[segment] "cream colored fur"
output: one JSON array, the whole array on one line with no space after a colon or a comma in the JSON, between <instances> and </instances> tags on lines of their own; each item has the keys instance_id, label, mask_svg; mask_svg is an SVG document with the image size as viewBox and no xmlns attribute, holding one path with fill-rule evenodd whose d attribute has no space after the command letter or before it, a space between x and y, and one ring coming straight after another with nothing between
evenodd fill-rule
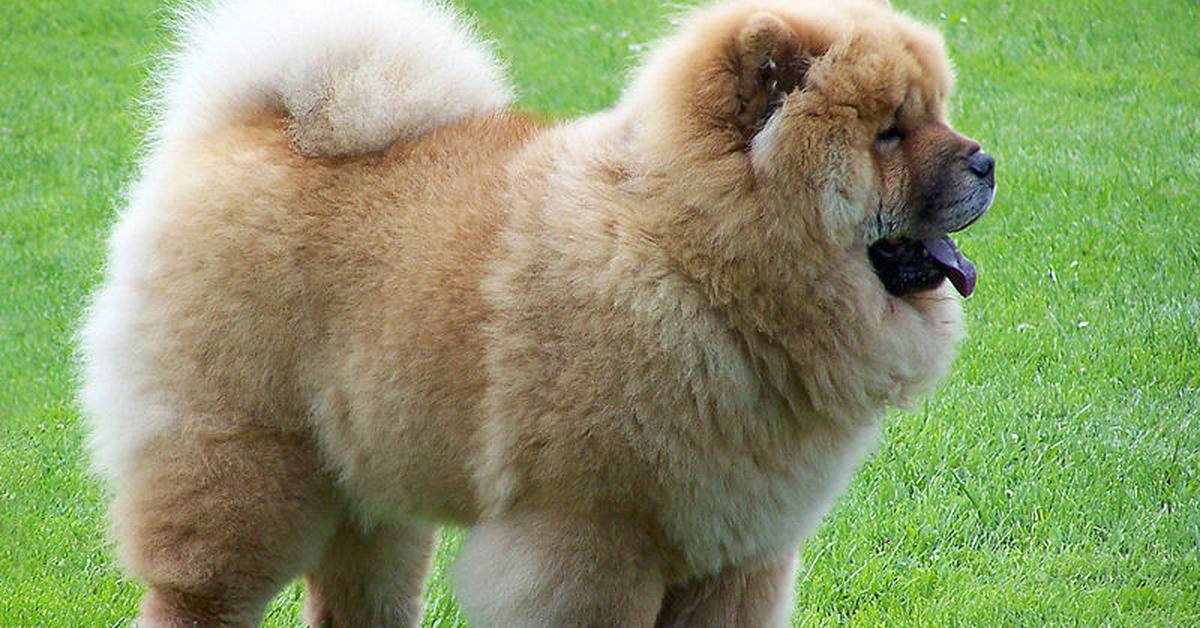
<instances>
[{"instance_id":1,"label":"cream colored fur","mask_svg":"<svg viewBox=\"0 0 1200 628\"><path fill-rule=\"evenodd\" d=\"M785 625L796 553L874 441L886 407L910 403L947 373L962 326L958 299L945 287L897 298L883 290L865 254L884 198L905 197L919 182L904 163L877 172L870 142L900 106L918 123L941 129L951 76L937 34L875 3L727 1L699 11L654 51L614 109L549 129L507 109L508 91L496 62L442 6L410 2L301 2L287 10L251 0L195 10L184 19L185 48L166 80L158 139L113 236L106 275L81 336L93 461L116 485L114 517L126 566L150 587L142 608L144 625L251 625L286 580L305 573L310 582L307 619L315 625L416 625L428 553L439 523L472 527L455 572L460 602L474 626ZM779 69L781 81L801 81L770 116L763 73ZM917 166L942 146L931 140L907 153ZM893 223L904 224L912 210L898 205Z\"/></svg>"},{"instance_id":2,"label":"cream colored fur","mask_svg":"<svg viewBox=\"0 0 1200 628\"><path fill-rule=\"evenodd\" d=\"M261 113L265 108L279 108L292 117L298 149L318 156L369 152L467 116L489 113L507 105L511 93L498 61L439 0L218 0L210 5L197 4L176 17L183 48L175 57L162 83L164 119L158 130L162 140L195 138Z\"/></svg>"}]
</instances>

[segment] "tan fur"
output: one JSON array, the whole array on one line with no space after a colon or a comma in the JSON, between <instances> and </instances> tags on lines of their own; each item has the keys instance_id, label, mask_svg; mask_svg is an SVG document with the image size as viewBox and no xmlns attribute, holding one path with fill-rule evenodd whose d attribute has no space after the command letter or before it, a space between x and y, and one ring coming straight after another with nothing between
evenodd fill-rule
<instances>
[{"instance_id":1,"label":"tan fur","mask_svg":"<svg viewBox=\"0 0 1200 628\"><path fill-rule=\"evenodd\" d=\"M133 475L118 479L116 517L128 566L152 588L143 607L146 625L254 624L270 596L290 578L310 574L309 621L337 625L414 625L434 525L448 523L474 527L457 568L458 593L470 619L483 626L781 625L787 621L795 548L818 522L875 436L887 405L909 403L947 372L961 330L959 303L946 287L899 299L882 290L866 257L880 206L900 225L927 166L967 140L949 133L942 108L952 80L937 35L880 5L858 3L731 2L700 12L657 48L614 110L551 129L512 113L476 116L358 158L307 158L288 143L289 120L272 112L173 148L157 162L158 213L140 235L151 252L137 289L143 307L128 313L138 333L137 365L156 376L150 386L177 418L132 460ZM900 106L909 126L930 131L894 154L871 144ZM783 114L763 121L758 114L781 94Z\"/></svg>"}]
</instances>

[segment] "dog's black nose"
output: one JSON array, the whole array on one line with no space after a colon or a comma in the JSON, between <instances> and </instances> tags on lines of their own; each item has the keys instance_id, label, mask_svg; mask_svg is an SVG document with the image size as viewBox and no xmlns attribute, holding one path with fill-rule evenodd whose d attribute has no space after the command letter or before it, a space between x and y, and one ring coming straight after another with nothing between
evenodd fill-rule
<instances>
[{"instance_id":1,"label":"dog's black nose","mask_svg":"<svg viewBox=\"0 0 1200 628\"><path fill-rule=\"evenodd\" d=\"M971 155L968 159L968 168L974 173L982 178L990 178L994 171L995 161L993 157L981 150Z\"/></svg>"}]
</instances>

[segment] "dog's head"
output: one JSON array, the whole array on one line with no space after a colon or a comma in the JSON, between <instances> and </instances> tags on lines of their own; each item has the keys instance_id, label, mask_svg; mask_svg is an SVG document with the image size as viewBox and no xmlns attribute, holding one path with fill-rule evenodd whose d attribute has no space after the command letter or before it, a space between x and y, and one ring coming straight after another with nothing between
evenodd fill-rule
<instances>
[{"instance_id":1,"label":"dog's head","mask_svg":"<svg viewBox=\"0 0 1200 628\"><path fill-rule=\"evenodd\" d=\"M935 31L891 10L886 4L843 0L804 0L789 2L733 2L701 13L652 57L631 90L628 105L637 108L674 153L660 162L679 169L697 202L726 207L713 221L713 230L753 240L753 221L794 248L815 247L868 257L883 288L897 297L933 288L948 277L961 294L968 295L974 287L974 269L946 235L971 225L989 208L995 185L993 159L975 142L950 128L944 107L954 80L941 37ZM659 103L637 102L645 94L658 94ZM737 199L753 199L754 208L748 216L746 207Z\"/></svg>"}]
</instances>

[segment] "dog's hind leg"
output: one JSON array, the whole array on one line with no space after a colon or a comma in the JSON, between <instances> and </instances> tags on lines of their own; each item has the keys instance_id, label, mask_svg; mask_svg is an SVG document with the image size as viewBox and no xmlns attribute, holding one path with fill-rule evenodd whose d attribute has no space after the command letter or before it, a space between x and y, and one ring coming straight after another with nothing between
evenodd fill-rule
<instances>
[{"instance_id":1,"label":"dog's hind leg","mask_svg":"<svg viewBox=\"0 0 1200 628\"><path fill-rule=\"evenodd\" d=\"M250 626L259 624L265 605L284 585L317 561L320 550L334 531L336 512L331 484L319 467L313 446L301 437L248 425L213 427L213 420L162 432L149 446L131 473L119 484L114 512L122 555L131 570L150 587L143 600L138 626Z\"/></svg>"},{"instance_id":2,"label":"dog's hind leg","mask_svg":"<svg viewBox=\"0 0 1200 628\"><path fill-rule=\"evenodd\" d=\"M423 607L423 586L437 531L426 525L381 524L365 529L352 520L346 520L327 545L319 564L307 577L308 587L305 616L309 625L335 628L360 626L407 627L419 625Z\"/></svg>"}]
</instances>

